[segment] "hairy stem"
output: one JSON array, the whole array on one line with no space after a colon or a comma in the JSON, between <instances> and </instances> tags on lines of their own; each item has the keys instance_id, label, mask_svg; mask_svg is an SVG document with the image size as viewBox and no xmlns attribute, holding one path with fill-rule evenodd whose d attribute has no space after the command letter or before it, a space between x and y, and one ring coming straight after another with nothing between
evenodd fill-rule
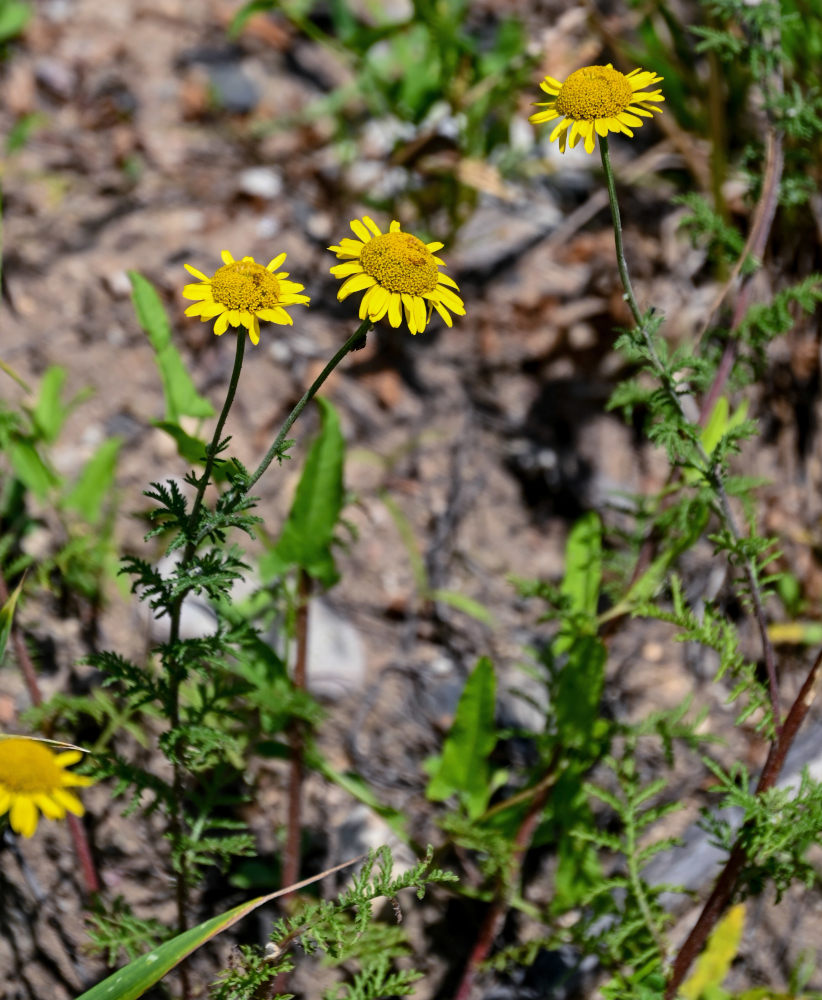
<instances>
[{"instance_id":1,"label":"hairy stem","mask_svg":"<svg viewBox=\"0 0 822 1000\"><path fill-rule=\"evenodd\" d=\"M612 216L618 269L625 293L625 297L654 368L683 422L691 424L684 410L680 394L661 361L632 289L623 247L621 222L613 175L606 138L600 137L599 142ZM768 632L757 568L751 557L745 557L743 566L751 596L755 619L759 631L767 673L774 730L778 736L781 724L781 716L775 654ZM696 437L695 444L705 474L713 484L718 501L718 514L729 533L738 542L742 537L731 509L729 499L720 475L720 471L705 450L700 439Z\"/></svg>"},{"instance_id":2,"label":"hairy stem","mask_svg":"<svg viewBox=\"0 0 822 1000\"><path fill-rule=\"evenodd\" d=\"M363 344L367 334L374 324L366 318L330 360L289 414L275 440L258 467L245 485L246 492L250 491L275 458L282 459L282 450L289 430L307 404L314 396L329 376L346 355Z\"/></svg>"},{"instance_id":3,"label":"hairy stem","mask_svg":"<svg viewBox=\"0 0 822 1000\"><path fill-rule=\"evenodd\" d=\"M169 826L176 879L175 896L177 915L177 930L180 934L188 928L188 890L190 873L184 845L185 767L181 760L185 750L179 737L172 750L172 800ZM236 335L236 347L234 364L225 400L210 444L206 449L206 460L203 472L197 481L198 485L188 522L192 530L182 556L183 565L191 561L201 540L196 529L206 490L210 482L226 420L234 400L242 366L245 346L245 331L241 328ZM180 689L186 674L186 667L175 658L168 665L168 714L169 728L173 731L180 727ZM179 643L182 608L187 591L182 591L169 609L170 620L168 646L172 649ZM182 1000L188 1000L191 992L186 962L181 962L179 968Z\"/></svg>"}]
</instances>

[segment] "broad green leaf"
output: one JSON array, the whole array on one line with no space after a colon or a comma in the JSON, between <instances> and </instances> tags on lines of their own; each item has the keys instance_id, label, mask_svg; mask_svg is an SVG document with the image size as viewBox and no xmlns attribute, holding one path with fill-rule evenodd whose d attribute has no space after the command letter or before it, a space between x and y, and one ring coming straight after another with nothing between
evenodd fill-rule
<instances>
[{"instance_id":1,"label":"broad green leaf","mask_svg":"<svg viewBox=\"0 0 822 1000\"><path fill-rule=\"evenodd\" d=\"M564 578L560 586L560 591L567 604L573 623L568 622L555 639L553 645L554 653L558 656L567 652L576 635L583 631L594 633L597 628L596 616L602 572L602 528L600 519L595 512L587 512L572 527L566 545Z\"/></svg>"},{"instance_id":2,"label":"broad green leaf","mask_svg":"<svg viewBox=\"0 0 822 1000\"><path fill-rule=\"evenodd\" d=\"M152 424L172 437L177 445L178 454L188 462L192 464L205 464L206 458L206 442L189 434L178 424L169 420L163 421L152 421ZM217 472L220 468L219 463L214 471Z\"/></svg>"},{"instance_id":3,"label":"broad green leaf","mask_svg":"<svg viewBox=\"0 0 822 1000\"><path fill-rule=\"evenodd\" d=\"M595 724L599 714L601 697L604 680L604 669L607 656L605 645L598 637L582 635L574 638L566 648L567 659L556 678L553 705L559 742L566 748L584 748L590 745Z\"/></svg>"},{"instance_id":4,"label":"broad green leaf","mask_svg":"<svg viewBox=\"0 0 822 1000\"><path fill-rule=\"evenodd\" d=\"M47 467L30 438L18 437L10 442L7 451L9 460L16 476L24 485L41 499L45 499L48 491L59 483L59 478Z\"/></svg>"},{"instance_id":5,"label":"broad green leaf","mask_svg":"<svg viewBox=\"0 0 822 1000\"><path fill-rule=\"evenodd\" d=\"M139 323L148 336L156 355L156 360L162 381L166 406L166 420L177 424L182 416L205 418L214 415L214 410L210 402L198 393L185 367L181 357L172 342L171 327L158 294L149 281L136 272L130 270L129 275L132 285L134 306Z\"/></svg>"},{"instance_id":6,"label":"broad green leaf","mask_svg":"<svg viewBox=\"0 0 822 1000\"><path fill-rule=\"evenodd\" d=\"M593 618L596 614L601 579L602 561L602 529L600 520L596 512L588 512L573 525L566 546L566 556L565 575L560 589L562 594L569 598L571 610Z\"/></svg>"},{"instance_id":7,"label":"broad green leaf","mask_svg":"<svg viewBox=\"0 0 822 1000\"><path fill-rule=\"evenodd\" d=\"M724 436L744 422L747 417L748 407L748 401L744 400L731 415L730 410L730 405L727 397L721 396L717 401L700 436L700 440L707 455L712 455ZM685 480L690 484L694 484L702 478L701 473L694 469L686 469L685 474Z\"/></svg>"},{"instance_id":8,"label":"broad green leaf","mask_svg":"<svg viewBox=\"0 0 822 1000\"><path fill-rule=\"evenodd\" d=\"M123 440L118 437L112 437L103 442L85 465L75 485L63 502L64 508L77 511L90 524L96 524L100 518L105 498L110 494L113 488L118 454Z\"/></svg>"},{"instance_id":9,"label":"broad green leaf","mask_svg":"<svg viewBox=\"0 0 822 1000\"><path fill-rule=\"evenodd\" d=\"M745 903L740 903L730 908L711 934L705 949L697 961L694 972L680 988L681 995L687 1000L698 1000L709 995L719 987L726 976L738 952L744 926L745 914Z\"/></svg>"},{"instance_id":10,"label":"broad green leaf","mask_svg":"<svg viewBox=\"0 0 822 1000\"><path fill-rule=\"evenodd\" d=\"M456 794L464 804L471 818L476 819L486 808L491 792L489 757L498 740L494 722L496 680L493 665L488 658L482 657L469 677L459 701L452 726L444 744L439 764L427 787L427 797L433 801L442 801Z\"/></svg>"},{"instance_id":11,"label":"broad green leaf","mask_svg":"<svg viewBox=\"0 0 822 1000\"><path fill-rule=\"evenodd\" d=\"M322 425L320 433L311 445L290 512L274 551L283 564L301 567L328 586L336 580L336 573L330 548L343 501L343 474L344 442L336 409L325 398L317 397L322 416Z\"/></svg>"},{"instance_id":12,"label":"broad green leaf","mask_svg":"<svg viewBox=\"0 0 822 1000\"><path fill-rule=\"evenodd\" d=\"M729 402L726 396L720 396L715 405L700 435L703 447L708 455L712 454L727 429L729 412Z\"/></svg>"},{"instance_id":13,"label":"broad green leaf","mask_svg":"<svg viewBox=\"0 0 822 1000\"><path fill-rule=\"evenodd\" d=\"M58 436L68 414L68 408L62 403L61 398L62 389L66 378L66 370L58 366L51 366L44 374L41 381L38 399L32 414L32 419L37 432L42 440L52 444Z\"/></svg>"},{"instance_id":14,"label":"broad green leaf","mask_svg":"<svg viewBox=\"0 0 822 1000\"><path fill-rule=\"evenodd\" d=\"M7 600L0 610L0 664L2 664L7 644L11 631L16 604L22 590L23 580L21 579L14 591L9 596Z\"/></svg>"},{"instance_id":15,"label":"broad green leaf","mask_svg":"<svg viewBox=\"0 0 822 1000\"><path fill-rule=\"evenodd\" d=\"M161 979L168 972L199 947L261 906L285 893L300 889L357 862L361 858L355 858L313 877L267 895L253 899L206 921L195 927L176 936L134 960L127 965L76 998L76 1000L136 1000Z\"/></svg>"}]
</instances>

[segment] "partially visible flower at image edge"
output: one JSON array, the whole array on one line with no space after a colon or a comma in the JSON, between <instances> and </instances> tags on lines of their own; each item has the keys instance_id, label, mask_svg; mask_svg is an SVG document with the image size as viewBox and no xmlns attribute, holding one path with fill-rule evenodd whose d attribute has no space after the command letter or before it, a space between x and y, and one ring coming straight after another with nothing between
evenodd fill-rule
<instances>
[{"instance_id":1,"label":"partially visible flower at image edge","mask_svg":"<svg viewBox=\"0 0 822 1000\"><path fill-rule=\"evenodd\" d=\"M391 327L400 327L404 316L411 334L423 332L430 320L432 309L436 309L448 327L452 326L451 313L461 316L466 315L463 300L457 295L458 285L453 279L438 270L445 262L434 254L444 246L441 242L424 243L414 235L402 231L398 221L391 221L388 233L383 233L369 216L349 222L356 239L344 237L339 245L328 247L343 262L330 268L331 274L344 280L336 296L340 302L354 292L365 291L359 309L359 319L376 322L387 315Z\"/></svg>"},{"instance_id":2,"label":"partially visible flower at image edge","mask_svg":"<svg viewBox=\"0 0 822 1000\"><path fill-rule=\"evenodd\" d=\"M36 829L40 812L49 819L63 819L68 811L80 817L84 814L82 802L67 788L87 786L93 783L92 778L71 772L66 769L83 757L79 750L68 750L56 754L40 741L24 737L0 737L0 816L8 812L12 829L26 838L32 836Z\"/></svg>"},{"instance_id":3,"label":"partially visible flower at image edge","mask_svg":"<svg viewBox=\"0 0 822 1000\"><path fill-rule=\"evenodd\" d=\"M299 294L305 286L288 280L288 272L276 271L286 259L286 253L281 253L264 267L248 255L238 261L225 249L221 254L223 265L210 277L188 264L183 265L200 283L185 285L182 295L187 299L198 300L184 311L187 316L196 316L205 322L215 319L214 333L220 337L229 327L245 326L253 344L258 345L260 336L260 320L285 325L292 325L293 321L285 307L309 302L309 296Z\"/></svg>"},{"instance_id":4,"label":"partially visible flower at image edge","mask_svg":"<svg viewBox=\"0 0 822 1000\"><path fill-rule=\"evenodd\" d=\"M528 121L538 124L561 118L549 137L550 143L559 138L559 148L563 154L566 150L566 142L572 149L583 139L587 153L593 153L595 146L595 134L605 138L609 132L621 132L633 138L632 128L643 125L643 120L663 111L655 104L665 100L661 90L648 91L644 90L664 79L651 71L636 69L626 75L614 69L611 63L604 66L586 66L574 72L562 83L547 75L539 86L554 99L547 102L536 102L535 106L547 109L532 114Z\"/></svg>"}]
</instances>

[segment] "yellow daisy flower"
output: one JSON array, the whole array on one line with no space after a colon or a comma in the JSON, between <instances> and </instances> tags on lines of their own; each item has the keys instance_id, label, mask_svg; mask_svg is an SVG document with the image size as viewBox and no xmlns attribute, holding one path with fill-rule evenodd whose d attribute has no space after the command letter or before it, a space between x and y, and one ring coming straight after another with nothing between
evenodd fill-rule
<instances>
[{"instance_id":1,"label":"yellow daisy flower","mask_svg":"<svg viewBox=\"0 0 822 1000\"><path fill-rule=\"evenodd\" d=\"M400 327L404 313L409 330L413 335L424 331L431 317L432 309L436 309L448 327L452 326L451 314L465 315L464 303L456 293L458 286L453 279L438 270L445 263L434 253L444 246L439 241L425 244L414 235L401 231L399 222L392 220L388 233L383 233L370 217L351 221L350 226L357 239L343 238L338 246L329 247L343 262L329 269L336 278L345 279L336 296L341 301L354 292L366 290L359 307L359 318L376 322L387 315L392 327Z\"/></svg>"},{"instance_id":2,"label":"yellow daisy flower","mask_svg":"<svg viewBox=\"0 0 822 1000\"><path fill-rule=\"evenodd\" d=\"M309 302L309 296L299 294L305 286L288 280L288 272L276 271L286 259L286 253L281 253L264 267L248 255L237 261L225 249L220 256L225 264L209 277L187 263L183 266L200 282L184 286L183 297L199 301L185 310L187 316L197 316L205 322L216 318L214 333L220 337L229 327L245 326L254 345L258 344L260 335L259 320L292 326L292 319L284 307Z\"/></svg>"},{"instance_id":3,"label":"yellow daisy flower","mask_svg":"<svg viewBox=\"0 0 822 1000\"><path fill-rule=\"evenodd\" d=\"M643 90L664 79L650 71L636 69L625 76L608 64L604 66L586 66L574 72L562 83L547 75L539 86L554 99L534 105L547 109L530 115L529 121L536 124L561 119L551 133L549 142L559 138L559 149L564 154L567 142L573 149L583 138L587 154L595 149L595 134L605 138L610 131L621 132L632 137L631 127L641 127L643 119L663 110L654 104L665 100L660 90L648 91Z\"/></svg>"},{"instance_id":4,"label":"yellow daisy flower","mask_svg":"<svg viewBox=\"0 0 822 1000\"><path fill-rule=\"evenodd\" d=\"M0 816L8 812L12 829L26 838L32 836L36 830L38 819L38 808L48 819L63 819L68 811L78 816L84 813L83 805L75 795L66 789L71 786L87 786L93 783L93 779L65 770L82 758L80 750L70 750L55 754L43 742L23 737L0 738Z\"/></svg>"}]
</instances>

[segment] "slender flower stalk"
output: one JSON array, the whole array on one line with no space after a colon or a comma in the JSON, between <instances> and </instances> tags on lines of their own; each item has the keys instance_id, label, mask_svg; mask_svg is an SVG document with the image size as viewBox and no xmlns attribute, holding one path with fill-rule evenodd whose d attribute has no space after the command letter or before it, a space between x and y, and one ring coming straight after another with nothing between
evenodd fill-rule
<instances>
[{"instance_id":1,"label":"slender flower stalk","mask_svg":"<svg viewBox=\"0 0 822 1000\"><path fill-rule=\"evenodd\" d=\"M267 469L275 457L281 457L282 451L288 432L307 404L315 395L332 372L348 353L364 344L366 336L373 325L372 319L366 318L330 360L292 410L282 426L276 438L258 467L245 485L245 491L249 492Z\"/></svg>"},{"instance_id":2,"label":"slender flower stalk","mask_svg":"<svg viewBox=\"0 0 822 1000\"><path fill-rule=\"evenodd\" d=\"M624 298L628 304L635 322L638 326L642 326L642 316L635 297L631 283L624 251L621 220L613 172L610 159L608 141L607 136L602 136L599 143L602 164L607 187L615 239L615 244L618 269L625 293Z\"/></svg>"}]
</instances>

